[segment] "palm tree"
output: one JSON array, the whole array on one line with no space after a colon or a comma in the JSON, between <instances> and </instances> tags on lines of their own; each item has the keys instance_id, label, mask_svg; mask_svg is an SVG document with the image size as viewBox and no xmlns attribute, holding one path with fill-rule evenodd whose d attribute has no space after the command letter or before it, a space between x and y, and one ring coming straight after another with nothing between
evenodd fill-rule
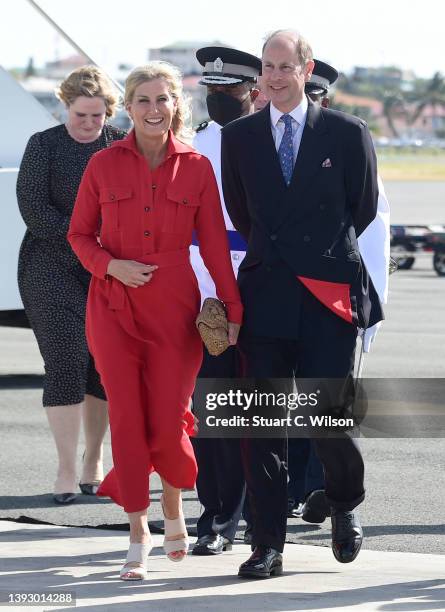
<instances>
[{"instance_id":1,"label":"palm tree","mask_svg":"<svg viewBox=\"0 0 445 612\"><path fill-rule=\"evenodd\" d=\"M383 114L392 133L395 138L399 138L399 133L394 124L394 119L403 115L406 113L403 97L400 92L394 91L390 92L384 92L383 97Z\"/></svg>"},{"instance_id":2,"label":"palm tree","mask_svg":"<svg viewBox=\"0 0 445 612\"><path fill-rule=\"evenodd\" d=\"M436 72L430 80L425 82L424 87L416 94L416 103L412 114L409 119L410 125L414 124L427 106L431 106L434 112L438 107L445 108L445 80L440 72Z\"/></svg>"}]
</instances>

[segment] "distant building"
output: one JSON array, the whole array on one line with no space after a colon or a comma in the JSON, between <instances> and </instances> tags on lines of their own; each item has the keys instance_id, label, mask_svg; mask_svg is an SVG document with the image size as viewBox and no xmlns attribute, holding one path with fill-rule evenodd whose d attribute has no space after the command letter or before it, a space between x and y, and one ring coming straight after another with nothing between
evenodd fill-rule
<instances>
[{"instance_id":1,"label":"distant building","mask_svg":"<svg viewBox=\"0 0 445 612\"><path fill-rule=\"evenodd\" d=\"M390 89L395 88L400 88L403 90L408 91L412 89L415 79L415 74L411 71L403 70L396 67L364 67L356 66L353 71L351 78L356 81L370 83L380 87L386 87Z\"/></svg>"},{"instance_id":2,"label":"distant building","mask_svg":"<svg viewBox=\"0 0 445 612\"><path fill-rule=\"evenodd\" d=\"M421 113L414 123L411 123L409 127L406 131L410 136L421 138L426 138L445 137L445 108L441 106L428 104L423 108ZM411 113L413 113L414 109L410 107Z\"/></svg>"},{"instance_id":3,"label":"distant building","mask_svg":"<svg viewBox=\"0 0 445 612\"><path fill-rule=\"evenodd\" d=\"M356 109L366 109L369 117L376 118L382 115L383 111L383 103L380 101L370 97L359 96L350 94L339 90L336 90L334 98L334 106L339 104Z\"/></svg>"},{"instance_id":4,"label":"distant building","mask_svg":"<svg viewBox=\"0 0 445 612\"><path fill-rule=\"evenodd\" d=\"M80 67L90 63L84 55L76 54L62 59L46 63L44 68L41 72L44 76L51 79L62 80L72 71Z\"/></svg>"},{"instance_id":5,"label":"distant building","mask_svg":"<svg viewBox=\"0 0 445 612\"><path fill-rule=\"evenodd\" d=\"M356 95L337 89L336 90L331 103L331 107L345 111L360 117L368 122L372 128L382 135L386 136L388 131L387 123L383 115L383 102L370 97Z\"/></svg>"},{"instance_id":6,"label":"distant building","mask_svg":"<svg viewBox=\"0 0 445 612\"><path fill-rule=\"evenodd\" d=\"M160 60L169 62L179 68L184 76L193 75L199 75L201 72L201 67L196 58L196 52L199 48L207 46L225 46L224 43L217 41L208 42L190 41L181 41L159 48L152 48L148 50L148 59L151 61Z\"/></svg>"}]
</instances>

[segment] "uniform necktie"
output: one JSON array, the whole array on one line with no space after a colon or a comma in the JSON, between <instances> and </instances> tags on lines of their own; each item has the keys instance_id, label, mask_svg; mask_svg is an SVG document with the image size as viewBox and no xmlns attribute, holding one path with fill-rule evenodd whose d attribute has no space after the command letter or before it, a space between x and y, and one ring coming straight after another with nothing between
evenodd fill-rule
<instances>
[{"instance_id":1,"label":"uniform necktie","mask_svg":"<svg viewBox=\"0 0 445 612\"><path fill-rule=\"evenodd\" d=\"M278 155L283 175L287 185L288 186L291 180L293 169L293 150L292 127L292 117L288 114L283 114L280 119L284 122L285 128L284 133L278 151Z\"/></svg>"}]
</instances>

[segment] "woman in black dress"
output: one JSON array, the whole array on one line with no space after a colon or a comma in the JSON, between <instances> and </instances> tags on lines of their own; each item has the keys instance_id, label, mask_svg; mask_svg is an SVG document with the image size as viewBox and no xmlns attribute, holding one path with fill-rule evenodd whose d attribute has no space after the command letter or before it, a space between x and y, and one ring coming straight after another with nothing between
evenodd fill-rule
<instances>
[{"instance_id":1,"label":"woman in black dress","mask_svg":"<svg viewBox=\"0 0 445 612\"><path fill-rule=\"evenodd\" d=\"M72 251L66 237L77 192L85 167L93 154L125 136L124 132L109 125L104 121L113 115L119 98L107 78L97 67L87 66L75 70L62 83L56 95L67 105L67 123L33 135L29 141L21 164L17 182L17 198L21 214L27 226L19 257L18 283L25 310L34 332L45 364L45 377L43 401L57 449L59 464L54 490L54 501L58 503L74 502L77 485L76 468L77 449L81 420L84 428L85 448L80 485L83 494L94 494L103 477L102 454L102 443L108 424L106 398L87 346L84 329L86 301L90 277Z\"/></svg>"}]
</instances>

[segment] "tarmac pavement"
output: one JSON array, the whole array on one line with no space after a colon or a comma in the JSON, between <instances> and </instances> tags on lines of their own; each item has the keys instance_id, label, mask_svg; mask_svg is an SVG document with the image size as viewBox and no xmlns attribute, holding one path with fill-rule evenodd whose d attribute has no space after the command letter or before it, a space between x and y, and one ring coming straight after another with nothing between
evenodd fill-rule
<instances>
[{"instance_id":1,"label":"tarmac pavement","mask_svg":"<svg viewBox=\"0 0 445 612\"><path fill-rule=\"evenodd\" d=\"M443 485L445 438L413 439L364 438L361 442L366 467L365 482L368 497L358 510L365 532L364 548L375 550L443 554L445 550L445 523L444 519L445 493ZM107 499L79 495L76 503L68 506L58 506L53 503L51 494L56 468L56 452L41 404L41 388L15 389L0 389L0 466L0 519L8 519L47 522L55 525L126 528L127 517L121 508ZM287 542L325 546L330 544L330 520L320 526L306 523L299 519L290 519L288 523ZM159 477L155 474L150 477L150 493L152 501L149 512L149 519L158 530L162 525L162 515L159 502L161 487ZM183 495L185 515L190 533L196 535L196 521L200 513L200 506L195 491L185 491ZM105 468L112 466L110 440L107 434L104 450ZM81 442L78 453L78 467L80 472L83 447ZM243 535L244 523L240 523L239 538Z\"/></svg>"},{"instance_id":2,"label":"tarmac pavement","mask_svg":"<svg viewBox=\"0 0 445 612\"><path fill-rule=\"evenodd\" d=\"M154 548L149 558L149 578L142 582L123 582L117 577L127 551L127 536L115 531L16 524L2 521L0 525L0 599L4 602L10 593L72 593L76 598L76 607L86 607L91 611L135 612L139 610L171 611L222 610L245 611L314 611L334 609L338 610L395 612L416 610L429 611L445 609L445 556L362 550L354 564L338 565L329 549L315 546L286 546L284 554L284 574L264 581L240 579L236 576L238 567L249 555L249 547L238 543L231 551L215 557L189 557L180 563L171 563L162 552L162 536L154 535ZM74 610L73 606L34 606L38 610Z\"/></svg>"}]
</instances>

